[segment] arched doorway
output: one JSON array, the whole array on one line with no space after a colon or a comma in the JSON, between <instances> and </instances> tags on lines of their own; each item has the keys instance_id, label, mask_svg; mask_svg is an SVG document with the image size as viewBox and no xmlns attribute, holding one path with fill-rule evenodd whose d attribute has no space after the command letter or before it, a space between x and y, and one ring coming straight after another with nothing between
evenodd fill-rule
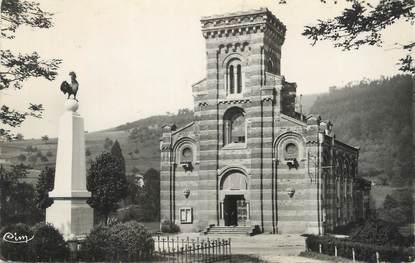
<instances>
[{"instance_id":1,"label":"arched doorway","mask_svg":"<svg viewBox=\"0 0 415 263\"><path fill-rule=\"evenodd\" d=\"M249 203L247 199L247 190L248 186L246 176L242 173L238 171L231 171L224 175L221 181L220 187L222 200L221 205L221 221L223 225L228 226L245 226L249 218Z\"/></svg>"}]
</instances>

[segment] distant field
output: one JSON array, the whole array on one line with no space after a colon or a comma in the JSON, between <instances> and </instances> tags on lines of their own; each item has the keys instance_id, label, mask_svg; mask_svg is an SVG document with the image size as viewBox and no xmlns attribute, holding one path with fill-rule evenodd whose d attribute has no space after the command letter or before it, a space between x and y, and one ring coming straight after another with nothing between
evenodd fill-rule
<instances>
[{"instance_id":1,"label":"distant field","mask_svg":"<svg viewBox=\"0 0 415 263\"><path fill-rule=\"evenodd\" d=\"M159 169L159 162L160 156L158 149L159 145L158 136L141 142L131 142L128 138L128 131L105 131L86 134L86 151L90 153L87 156L87 162L91 161L101 153L105 151L104 143L107 138L113 141L118 140L121 146L126 163L126 167L127 173L131 173L134 167L143 172L150 168ZM40 170L47 166L54 166L56 161L57 145L57 139L53 138L46 142L39 139L37 140L32 139L30 140L16 141L0 145L1 151L0 159L4 159L7 163L16 164L23 163L29 166L35 170ZM27 151L28 147L32 147L33 152ZM25 160L23 161L21 156L24 156ZM43 160L38 156L44 156Z\"/></svg>"}]
</instances>

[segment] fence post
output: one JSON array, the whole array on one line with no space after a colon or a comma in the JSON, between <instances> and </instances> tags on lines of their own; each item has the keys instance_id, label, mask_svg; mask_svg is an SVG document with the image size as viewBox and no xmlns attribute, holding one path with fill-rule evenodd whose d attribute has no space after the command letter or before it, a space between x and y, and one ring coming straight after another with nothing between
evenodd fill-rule
<instances>
[{"instance_id":1,"label":"fence post","mask_svg":"<svg viewBox=\"0 0 415 263\"><path fill-rule=\"evenodd\" d=\"M335 254L335 257L337 257L337 246L336 245L334 246L335 252L334 250Z\"/></svg>"},{"instance_id":2,"label":"fence post","mask_svg":"<svg viewBox=\"0 0 415 263\"><path fill-rule=\"evenodd\" d=\"M193 252L193 256L192 260L195 258L196 254L196 246L195 241L196 240L192 239L192 244Z\"/></svg>"},{"instance_id":3,"label":"fence post","mask_svg":"<svg viewBox=\"0 0 415 263\"><path fill-rule=\"evenodd\" d=\"M209 245L207 241L205 241L205 258L206 262L209 262Z\"/></svg>"},{"instance_id":4,"label":"fence post","mask_svg":"<svg viewBox=\"0 0 415 263\"><path fill-rule=\"evenodd\" d=\"M376 262L379 263L379 252L376 252Z\"/></svg>"},{"instance_id":5,"label":"fence post","mask_svg":"<svg viewBox=\"0 0 415 263\"><path fill-rule=\"evenodd\" d=\"M210 241L208 237L207 239L207 247L208 245L207 249L208 261L209 263L211 258L210 247Z\"/></svg>"},{"instance_id":6,"label":"fence post","mask_svg":"<svg viewBox=\"0 0 415 263\"><path fill-rule=\"evenodd\" d=\"M175 250L175 246L174 239L173 236L171 242L172 240L172 248L173 262L175 262L175 254L176 256Z\"/></svg>"},{"instance_id":7,"label":"fence post","mask_svg":"<svg viewBox=\"0 0 415 263\"><path fill-rule=\"evenodd\" d=\"M157 238L157 243L158 251L160 254L160 235L158 235Z\"/></svg>"},{"instance_id":8,"label":"fence post","mask_svg":"<svg viewBox=\"0 0 415 263\"><path fill-rule=\"evenodd\" d=\"M231 244L231 238L228 239L229 245L229 257L230 261L232 261L232 257Z\"/></svg>"},{"instance_id":9,"label":"fence post","mask_svg":"<svg viewBox=\"0 0 415 263\"><path fill-rule=\"evenodd\" d=\"M179 236L177 236L176 246L176 250L179 258L180 255L180 241Z\"/></svg>"},{"instance_id":10,"label":"fence post","mask_svg":"<svg viewBox=\"0 0 415 263\"><path fill-rule=\"evenodd\" d=\"M221 242L219 238L218 239L218 258L221 259Z\"/></svg>"},{"instance_id":11,"label":"fence post","mask_svg":"<svg viewBox=\"0 0 415 263\"><path fill-rule=\"evenodd\" d=\"M181 258L182 258L181 262L183 262L185 250L183 249L185 249L184 240L185 239L181 239L182 242L181 247Z\"/></svg>"},{"instance_id":12,"label":"fence post","mask_svg":"<svg viewBox=\"0 0 415 263\"><path fill-rule=\"evenodd\" d=\"M354 263L355 261L355 251L353 247L352 249L352 257Z\"/></svg>"}]
</instances>

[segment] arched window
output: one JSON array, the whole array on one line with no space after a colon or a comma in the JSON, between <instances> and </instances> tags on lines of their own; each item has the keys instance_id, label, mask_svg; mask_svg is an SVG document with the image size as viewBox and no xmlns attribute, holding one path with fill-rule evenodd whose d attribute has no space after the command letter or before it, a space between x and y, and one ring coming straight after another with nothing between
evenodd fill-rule
<instances>
[{"instance_id":1,"label":"arched window","mask_svg":"<svg viewBox=\"0 0 415 263\"><path fill-rule=\"evenodd\" d=\"M226 75L227 95L235 95L242 94L242 70L241 61L238 59L233 59L228 63L227 68Z\"/></svg>"},{"instance_id":2,"label":"arched window","mask_svg":"<svg viewBox=\"0 0 415 263\"><path fill-rule=\"evenodd\" d=\"M224 115L224 145L231 143L245 143L245 118L243 110L239 108L235 107L233 107L226 111Z\"/></svg>"}]
</instances>

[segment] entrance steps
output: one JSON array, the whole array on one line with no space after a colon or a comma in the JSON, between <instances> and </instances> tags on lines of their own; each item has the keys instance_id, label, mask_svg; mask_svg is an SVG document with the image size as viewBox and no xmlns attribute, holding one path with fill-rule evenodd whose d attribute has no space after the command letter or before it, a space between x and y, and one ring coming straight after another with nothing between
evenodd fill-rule
<instances>
[{"instance_id":1,"label":"entrance steps","mask_svg":"<svg viewBox=\"0 0 415 263\"><path fill-rule=\"evenodd\" d=\"M223 235L221 234L232 235L247 235L252 236L258 233L257 231L257 227L255 226L219 226L211 225L203 232L206 236L206 234L217 235L215 234Z\"/></svg>"}]
</instances>

